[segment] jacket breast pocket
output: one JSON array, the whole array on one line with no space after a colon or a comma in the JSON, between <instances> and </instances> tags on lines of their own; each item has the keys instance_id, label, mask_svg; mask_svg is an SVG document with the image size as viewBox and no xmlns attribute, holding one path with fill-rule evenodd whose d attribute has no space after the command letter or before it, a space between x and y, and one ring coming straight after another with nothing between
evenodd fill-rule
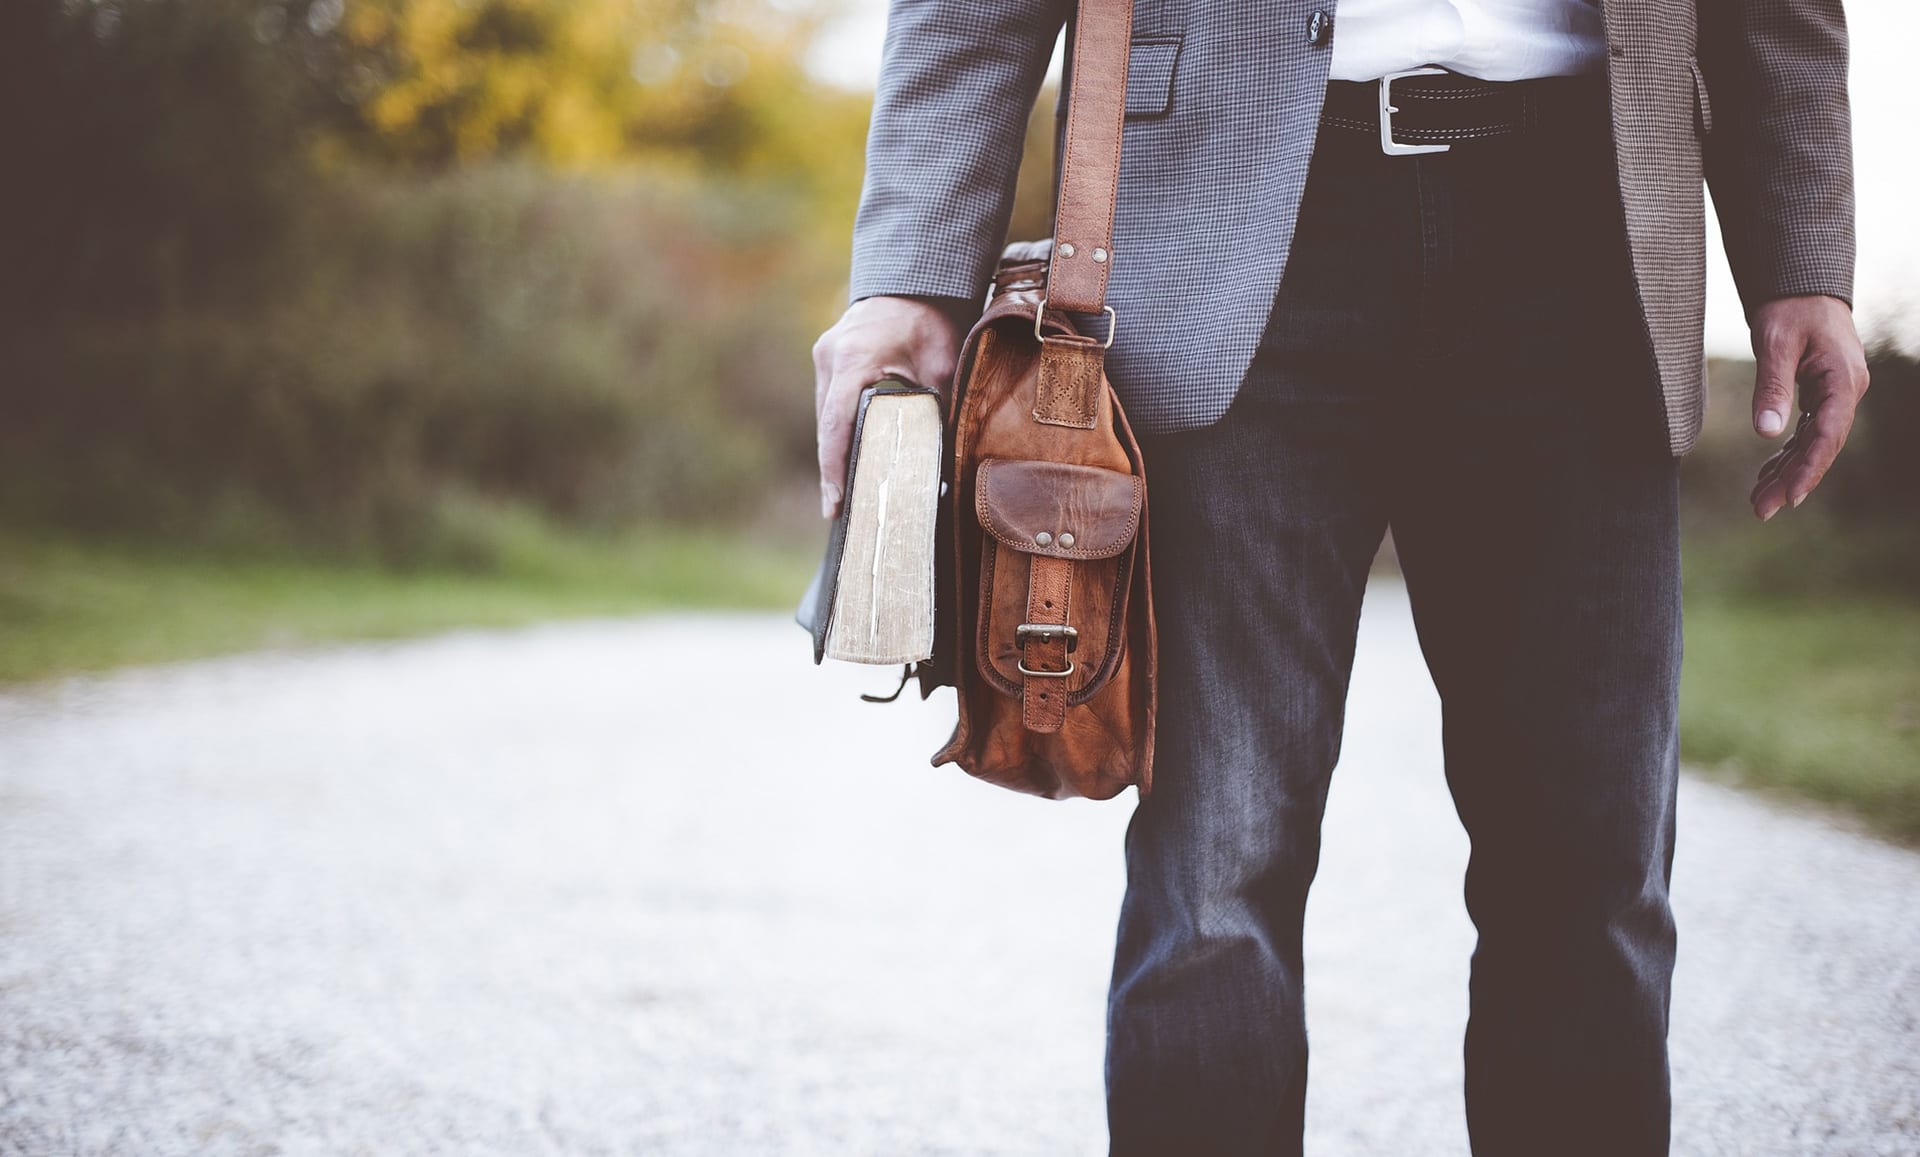
<instances>
[{"instance_id":1,"label":"jacket breast pocket","mask_svg":"<svg viewBox=\"0 0 1920 1157\"><path fill-rule=\"evenodd\" d=\"M1130 47L1125 107L1125 117L1130 120L1164 116L1171 111L1174 76L1182 39L1176 35L1152 35L1134 38Z\"/></svg>"}]
</instances>

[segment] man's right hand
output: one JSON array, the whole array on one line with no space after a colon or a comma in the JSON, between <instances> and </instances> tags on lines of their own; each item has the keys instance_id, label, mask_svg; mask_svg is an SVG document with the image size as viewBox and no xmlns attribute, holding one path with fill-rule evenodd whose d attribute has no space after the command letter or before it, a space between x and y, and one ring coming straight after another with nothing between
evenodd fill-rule
<instances>
[{"instance_id":1,"label":"man's right hand","mask_svg":"<svg viewBox=\"0 0 1920 1157\"><path fill-rule=\"evenodd\" d=\"M814 344L818 449L823 517L835 516L844 491L846 462L860 391L882 378L894 377L942 391L943 399L950 386L966 324L966 303L955 300L874 295L855 302Z\"/></svg>"}]
</instances>

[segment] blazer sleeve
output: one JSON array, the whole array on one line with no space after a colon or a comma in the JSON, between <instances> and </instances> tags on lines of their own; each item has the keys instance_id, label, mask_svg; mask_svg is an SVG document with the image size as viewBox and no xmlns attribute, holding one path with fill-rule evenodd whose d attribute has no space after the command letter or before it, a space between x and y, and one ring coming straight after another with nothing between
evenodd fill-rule
<instances>
[{"instance_id":1,"label":"blazer sleeve","mask_svg":"<svg viewBox=\"0 0 1920 1157\"><path fill-rule=\"evenodd\" d=\"M1028 119L1072 0L891 0L879 79L868 135L865 177L854 226L849 301L882 294L947 297L979 302L983 297L1007 230Z\"/></svg>"},{"instance_id":2,"label":"blazer sleeve","mask_svg":"<svg viewBox=\"0 0 1920 1157\"><path fill-rule=\"evenodd\" d=\"M1706 173L1735 280L1747 313L1766 300L1790 295L1825 294L1853 301L1856 238L1848 73L1848 34L1841 0L1700 0L1699 75L1716 111L1703 147Z\"/></svg>"}]
</instances>

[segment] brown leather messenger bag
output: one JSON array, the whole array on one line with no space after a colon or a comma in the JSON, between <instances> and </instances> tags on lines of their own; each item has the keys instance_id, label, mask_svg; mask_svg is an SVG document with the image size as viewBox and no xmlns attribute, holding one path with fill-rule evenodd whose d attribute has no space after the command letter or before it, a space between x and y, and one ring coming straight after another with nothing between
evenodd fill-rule
<instances>
[{"instance_id":1,"label":"brown leather messenger bag","mask_svg":"<svg viewBox=\"0 0 1920 1157\"><path fill-rule=\"evenodd\" d=\"M1152 786L1156 643L1150 582L1146 483L1140 450L1105 371L1104 357L1122 320L1105 301L1109 272L1117 259L1112 239L1131 31L1131 0L1079 0L1071 42L1068 97L1053 238L1006 246L983 313L966 338L945 412L944 495L937 519L935 655L917 669L923 697L939 684L955 686L959 715L952 737L932 757L994 784L1051 798L1109 798L1136 784L1143 799Z\"/></svg>"}]
</instances>

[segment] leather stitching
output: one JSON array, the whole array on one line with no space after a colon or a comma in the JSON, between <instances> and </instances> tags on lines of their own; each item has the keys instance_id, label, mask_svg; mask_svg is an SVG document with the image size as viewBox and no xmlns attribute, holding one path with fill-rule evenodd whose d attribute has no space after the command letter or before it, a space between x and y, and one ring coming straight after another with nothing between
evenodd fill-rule
<instances>
[{"instance_id":1,"label":"leather stitching","mask_svg":"<svg viewBox=\"0 0 1920 1157\"><path fill-rule=\"evenodd\" d=\"M1126 639L1125 620L1134 568L1138 565L1141 549L1135 540L1117 560L1114 588L1110 597L1104 657L1100 665L1082 687L1068 695L1068 705L1077 706L1092 698L1109 682L1125 651ZM1087 650L1083 639L1082 651Z\"/></svg>"},{"instance_id":2,"label":"leather stitching","mask_svg":"<svg viewBox=\"0 0 1920 1157\"><path fill-rule=\"evenodd\" d=\"M990 534L982 533L979 589L977 593L977 624L975 634L976 665L982 677L991 686L1008 695L1018 695L1020 685L1001 673L993 660L990 639L993 593L1001 546Z\"/></svg>"},{"instance_id":3,"label":"leather stitching","mask_svg":"<svg viewBox=\"0 0 1920 1157\"><path fill-rule=\"evenodd\" d=\"M1438 128L1409 126L1396 124L1394 128L1394 140L1408 143L1419 143L1479 139L1523 132L1523 125L1495 125L1460 128ZM1377 122L1363 122L1330 114L1323 118L1324 123L1337 127L1377 133L1379 126Z\"/></svg>"},{"instance_id":4,"label":"leather stitching","mask_svg":"<svg viewBox=\"0 0 1920 1157\"><path fill-rule=\"evenodd\" d=\"M1095 347L1057 341L1043 342L1036 381L1034 419L1043 423L1091 430L1096 424L1100 378L1101 351Z\"/></svg>"},{"instance_id":5,"label":"leather stitching","mask_svg":"<svg viewBox=\"0 0 1920 1157\"><path fill-rule=\"evenodd\" d=\"M1127 56L1123 55L1120 80L1122 97L1113 113L1114 139L1115 144L1110 160L1114 173L1114 179L1107 182L1107 205L1099 244L1109 249L1109 260L1098 267L1096 305L1104 301L1111 264L1112 230L1117 210L1118 181L1117 177L1125 122L1124 94ZM1133 0L1123 0L1124 14L1117 18L1118 26L1131 31Z\"/></svg>"},{"instance_id":6,"label":"leather stitching","mask_svg":"<svg viewBox=\"0 0 1920 1157\"><path fill-rule=\"evenodd\" d=\"M1103 15L1101 35L1120 37L1118 75L1099 87L1110 109L1113 148L1099 150L1093 161L1099 167L1096 174L1076 176L1083 108L1079 107L1096 86L1081 83L1081 68L1094 66L1101 46L1088 47L1085 25L1076 35L1073 56L1073 88L1079 88L1082 100L1069 99L1068 120L1061 162L1060 210L1056 215L1056 245L1050 265L1049 283L1057 290L1063 281L1071 287L1079 275L1060 276L1065 270L1058 243L1069 242L1090 262L1093 248L1106 248L1111 255L1113 221L1116 215L1118 188L1117 173L1125 122L1125 88L1131 39L1132 1L1122 0ZM1073 192L1097 183L1104 185L1105 206L1087 206L1094 212L1103 214L1098 220L1085 222L1087 232L1080 235L1071 208L1079 203ZM1098 310L1104 302L1112 258L1094 265L1091 304L1076 300L1070 287L1062 308Z\"/></svg>"}]
</instances>

